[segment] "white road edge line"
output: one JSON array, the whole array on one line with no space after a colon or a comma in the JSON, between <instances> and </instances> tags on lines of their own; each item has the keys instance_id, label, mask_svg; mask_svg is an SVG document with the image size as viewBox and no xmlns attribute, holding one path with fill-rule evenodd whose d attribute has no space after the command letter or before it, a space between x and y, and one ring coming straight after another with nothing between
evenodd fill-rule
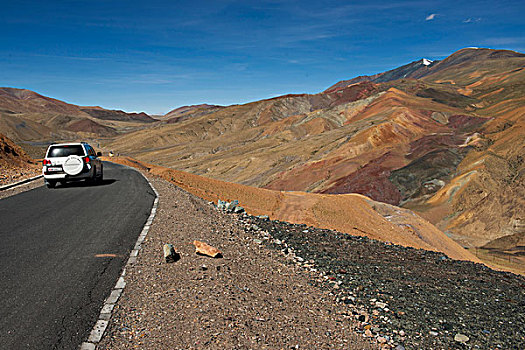
<instances>
[{"instance_id":1,"label":"white road edge line","mask_svg":"<svg viewBox=\"0 0 525 350\"><path fill-rule=\"evenodd\" d=\"M112 313L114 307L121 295L126 283L124 278L126 273L126 268L136 262L142 243L146 237L152 223L155 217L159 200L159 194L147 177L140 171L134 168L130 167L123 165L140 173L148 183L155 195L155 197L150 214L139 236L127 262L120 276L110 294L105 301L100 313L98 320L92 329L87 341L82 343L79 348L81 350L95 350L97 345L102 339L109 323Z\"/></svg>"},{"instance_id":2,"label":"white road edge line","mask_svg":"<svg viewBox=\"0 0 525 350\"><path fill-rule=\"evenodd\" d=\"M1 186L0 187L0 191L1 191L14 188L19 186L33 181L43 177L43 175L41 174L27 179L21 180L17 182Z\"/></svg>"}]
</instances>

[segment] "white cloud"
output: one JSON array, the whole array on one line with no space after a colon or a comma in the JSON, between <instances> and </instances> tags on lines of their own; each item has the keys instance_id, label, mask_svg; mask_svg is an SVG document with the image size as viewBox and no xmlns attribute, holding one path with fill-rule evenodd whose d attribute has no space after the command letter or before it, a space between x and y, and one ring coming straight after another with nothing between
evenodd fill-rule
<instances>
[{"instance_id":1,"label":"white cloud","mask_svg":"<svg viewBox=\"0 0 525 350\"><path fill-rule=\"evenodd\" d=\"M462 22L465 23L473 23L481 21L481 18L469 18L467 19L466 19Z\"/></svg>"},{"instance_id":2,"label":"white cloud","mask_svg":"<svg viewBox=\"0 0 525 350\"><path fill-rule=\"evenodd\" d=\"M428 21L433 20L436 16L438 14L433 13L429 15L428 15L425 20Z\"/></svg>"}]
</instances>

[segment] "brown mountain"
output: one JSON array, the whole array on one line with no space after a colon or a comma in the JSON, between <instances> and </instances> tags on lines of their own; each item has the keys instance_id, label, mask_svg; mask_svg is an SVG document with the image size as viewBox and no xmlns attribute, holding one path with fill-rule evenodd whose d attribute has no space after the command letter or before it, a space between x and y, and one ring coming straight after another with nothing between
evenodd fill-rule
<instances>
[{"instance_id":1,"label":"brown mountain","mask_svg":"<svg viewBox=\"0 0 525 350\"><path fill-rule=\"evenodd\" d=\"M205 104L200 104L198 105L182 106L171 111L165 114L161 119L169 120L169 123L175 123L194 117L196 117L212 113L223 107L221 106Z\"/></svg>"},{"instance_id":2,"label":"brown mountain","mask_svg":"<svg viewBox=\"0 0 525 350\"><path fill-rule=\"evenodd\" d=\"M67 140L89 137L107 137L114 136L121 132L125 132L143 127L147 123L151 123L156 121L144 113L128 113L121 111L108 110L98 107L81 107L48 97L29 90L4 87L0 89L0 129L4 134L17 141L34 141Z\"/></svg>"},{"instance_id":3,"label":"brown mountain","mask_svg":"<svg viewBox=\"0 0 525 350\"><path fill-rule=\"evenodd\" d=\"M156 120L143 112L139 113L129 113L119 110L109 110L99 107L81 107L80 109L84 112L95 118L103 120L128 121L134 121L150 123L155 122Z\"/></svg>"},{"instance_id":4,"label":"brown mountain","mask_svg":"<svg viewBox=\"0 0 525 350\"><path fill-rule=\"evenodd\" d=\"M111 147L144 160L218 179L277 190L343 194L360 193L383 202L405 206L418 211L463 245L479 247L505 235L508 222L525 217L523 183L524 125L525 55L514 51L467 48L459 51L441 61L426 65L417 60L401 69L378 74L372 79L362 79L357 83L336 85L319 94L288 95L247 104L226 107L169 124L165 121L148 129L120 136L111 143ZM401 73L418 78L397 79Z\"/></svg>"},{"instance_id":5,"label":"brown mountain","mask_svg":"<svg viewBox=\"0 0 525 350\"><path fill-rule=\"evenodd\" d=\"M369 76L361 76L353 78L349 80L344 80L336 83L325 91L331 91L354 84L366 81L377 83L387 82L400 79L413 78L420 78L428 74L432 67L440 61L431 61L424 58L385 72L376 74Z\"/></svg>"}]
</instances>

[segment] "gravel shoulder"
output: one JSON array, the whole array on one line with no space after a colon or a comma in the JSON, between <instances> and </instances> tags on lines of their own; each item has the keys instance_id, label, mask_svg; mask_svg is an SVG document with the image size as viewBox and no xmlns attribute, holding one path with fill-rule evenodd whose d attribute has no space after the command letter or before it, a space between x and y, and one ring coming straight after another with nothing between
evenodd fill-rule
<instances>
[{"instance_id":1,"label":"gravel shoulder","mask_svg":"<svg viewBox=\"0 0 525 350\"><path fill-rule=\"evenodd\" d=\"M354 317L336 303L332 291L315 286L310 274L297 265L288 263L281 251L268 248L254 241L255 236L236 215L230 215L219 211L212 205L161 179L150 178L160 195L157 213L136 263L126 269L126 287L115 309L105 337L97 349L268 349L291 348L314 349L372 349L368 342L351 330L355 327ZM224 258L212 258L196 255L192 240L201 240L221 250ZM163 261L162 245L171 242L182 257L178 262L168 264Z\"/></svg>"}]
</instances>

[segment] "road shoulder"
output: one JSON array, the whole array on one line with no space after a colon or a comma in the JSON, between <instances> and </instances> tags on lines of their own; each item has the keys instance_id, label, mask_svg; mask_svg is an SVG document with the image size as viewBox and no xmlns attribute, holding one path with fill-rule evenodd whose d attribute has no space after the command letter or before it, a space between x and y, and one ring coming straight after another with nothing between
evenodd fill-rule
<instances>
[{"instance_id":1,"label":"road shoulder","mask_svg":"<svg viewBox=\"0 0 525 350\"><path fill-rule=\"evenodd\" d=\"M155 219L144 242L136 263L126 269L126 287L114 310L106 335L99 345L98 349L126 349L137 347L143 349L206 348L283 348L287 347L365 349L370 346L351 331L353 322L340 306L336 305L332 293L312 285L311 279L294 264L288 264L280 251L270 250L259 244L256 239L235 216L218 211L215 207L159 178L149 177L159 194L159 204ZM217 259L196 255L192 240L201 240L221 250L224 257ZM168 265L163 260L162 245L172 243L182 259Z\"/></svg>"},{"instance_id":2,"label":"road shoulder","mask_svg":"<svg viewBox=\"0 0 525 350\"><path fill-rule=\"evenodd\" d=\"M12 187L11 188L0 191L0 200L14 195L34 189L40 187L44 185L44 180L43 178L39 178L29 182Z\"/></svg>"}]
</instances>

